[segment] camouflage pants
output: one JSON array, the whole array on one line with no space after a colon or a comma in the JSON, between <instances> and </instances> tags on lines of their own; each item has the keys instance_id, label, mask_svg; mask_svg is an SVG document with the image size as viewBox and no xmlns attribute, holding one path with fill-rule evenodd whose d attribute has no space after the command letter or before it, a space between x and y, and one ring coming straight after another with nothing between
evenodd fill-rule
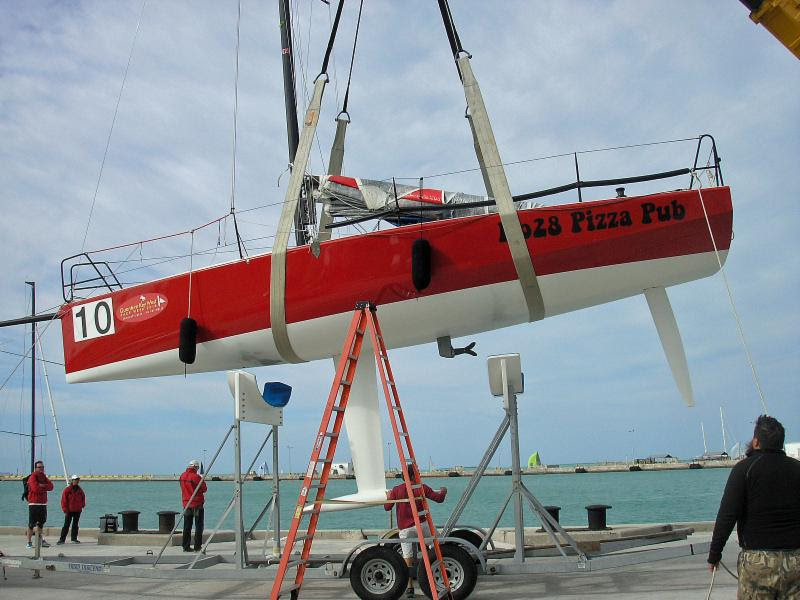
<instances>
[{"instance_id":1,"label":"camouflage pants","mask_svg":"<svg viewBox=\"0 0 800 600\"><path fill-rule=\"evenodd\" d=\"M739 555L738 565L739 582L737 600L800 600L800 549L793 550L742 550Z\"/></svg>"}]
</instances>

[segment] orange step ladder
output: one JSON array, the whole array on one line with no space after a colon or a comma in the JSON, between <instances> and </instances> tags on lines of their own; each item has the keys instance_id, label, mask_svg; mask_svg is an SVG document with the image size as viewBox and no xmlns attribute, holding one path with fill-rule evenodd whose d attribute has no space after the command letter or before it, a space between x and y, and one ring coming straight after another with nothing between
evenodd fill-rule
<instances>
[{"instance_id":1,"label":"orange step ladder","mask_svg":"<svg viewBox=\"0 0 800 600\"><path fill-rule=\"evenodd\" d=\"M306 473L270 595L270 600L289 594L292 600L298 598L309 559L312 544L323 502L333 460L353 380L367 330L369 330L401 465L408 498L415 498L410 504L419 541L425 538L422 523L427 523L428 531L436 532L423 489L407 427L389 362L386 348L377 319L375 306L367 302L358 302L345 341ZM430 535L441 585L450 598L450 586L437 537ZM422 555L433 600L439 600L439 593L429 552L423 548ZM288 570L293 567L297 568L293 584L282 588ZM294 545L302 540L303 544L299 559L291 560ZM309 517L305 535L297 536L302 519ZM413 465L414 480L409 478L408 465ZM309 502L309 492L316 490L315 500ZM321 464L321 473L317 475L317 468ZM305 510L312 502L313 508ZM331 428L331 418L334 414L333 423ZM327 445L323 455L323 446Z\"/></svg>"}]
</instances>

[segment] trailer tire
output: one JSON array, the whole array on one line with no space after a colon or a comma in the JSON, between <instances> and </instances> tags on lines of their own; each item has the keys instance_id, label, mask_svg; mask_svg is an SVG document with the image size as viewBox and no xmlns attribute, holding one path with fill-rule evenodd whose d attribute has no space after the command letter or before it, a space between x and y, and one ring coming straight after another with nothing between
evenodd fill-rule
<instances>
[{"instance_id":1,"label":"trailer tire","mask_svg":"<svg viewBox=\"0 0 800 600\"><path fill-rule=\"evenodd\" d=\"M380 546L371 546L359 553L352 562L349 575L351 586L356 595L363 600L397 600L403 593L408 583L408 568L402 558L391 548Z\"/></svg>"},{"instance_id":2,"label":"trailer tire","mask_svg":"<svg viewBox=\"0 0 800 600\"><path fill-rule=\"evenodd\" d=\"M466 529L459 529L452 531L449 535L449 537L455 537L466 541L473 545L476 549L480 548L483 541L483 537L475 531ZM476 564L480 563L480 559L473 557ZM464 547L463 549L469 554L469 552Z\"/></svg>"},{"instance_id":3,"label":"trailer tire","mask_svg":"<svg viewBox=\"0 0 800 600\"><path fill-rule=\"evenodd\" d=\"M445 567L451 587L452 600L464 600L471 594L477 582L477 570L473 558L462 548L454 544L444 544L440 546ZM432 597L424 560L421 559L418 563L417 579L421 590L428 598ZM441 577L435 561L435 553L429 552L438 589L441 585Z\"/></svg>"},{"instance_id":4,"label":"trailer tire","mask_svg":"<svg viewBox=\"0 0 800 600\"><path fill-rule=\"evenodd\" d=\"M386 539L395 540L399 539L399 529L395 528L384 533L381 537L381 539ZM401 545L397 543L391 544L386 544L386 547L390 548L395 551L398 555L402 556L402 550Z\"/></svg>"}]
</instances>

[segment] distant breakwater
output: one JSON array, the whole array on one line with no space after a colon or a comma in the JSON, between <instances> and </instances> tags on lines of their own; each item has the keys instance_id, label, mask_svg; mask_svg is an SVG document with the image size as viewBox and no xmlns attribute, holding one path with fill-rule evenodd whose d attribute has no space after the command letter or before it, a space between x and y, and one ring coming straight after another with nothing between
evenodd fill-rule
<instances>
[{"instance_id":1,"label":"distant breakwater","mask_svg":"<svg viewBox=\"0 0 800 600\"><path fill-rule=\"evenodd\" d=\"M618 462L575 464L567 465L544 465L522 469L522 474L528 475L603 473L626 472L685 470L704 468L730 468L736 464L736 460L718 460L710 461L649 463L645 462L628 463ZM155 482L159 481L176 482L180 474L90 474L81 476L84 481L121 482ZM475 468L457 466L452 468L438 469L421 472L422 478L471 477ZM511 468L499 467L485 470L484 476L511 476ZM233 475L229 473L223 474L212 474L207 477L214 481L233 481ZM303 478L304 473L280 473L279 480L297 480ZM245 478L250 481L271 480L272 474L258 475L251 473ZM396 469L385 471L386 479L401 478L401 473ZM0 481L16 480L25 475L1 474ZM330 478L336 480L353 479L353 476L339 475L330 475ZM51 479L59 479L58 475L50 473Z\"/></svg>"}]
</instances>

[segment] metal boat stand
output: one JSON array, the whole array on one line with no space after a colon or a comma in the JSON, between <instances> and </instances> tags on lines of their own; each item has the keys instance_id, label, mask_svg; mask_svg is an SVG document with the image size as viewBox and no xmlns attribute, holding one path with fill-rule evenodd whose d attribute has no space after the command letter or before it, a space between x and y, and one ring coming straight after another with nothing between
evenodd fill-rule
<instances>
[{"instance_id":1,"label":"metal boat stand","mask_svg":"<svg viewBox=\"0 0 800 600\"><path fill-rule=\"evenodd\" d=\"M530 492L521 479L518 425L517 394L524 393L524 377L521 371L520 354L508 354L489 357L488 363L490 386L493 396L503 396L504 418L445 526L443 530L444 537L450 535L509 428L512 463L512 486L493 523L479 546L479 550L483 551L494 533L509 503L513 499L515 531L515 543L514 562L521 565L525 560L523 498L527 500L532 510L536 515L555 546L564 558L568 556L563 546L569 546L582 562L589 560L573 539L547 511L538 499Z\"/></svg>"},{"instance_id":2,"label":"metal boat stand","mask_svg":"<svg viewBox=\"0 0 800 600\"><path fill-rule=\"evenodd\" d=\"M231 499L199 553L188 564L177 568L196 569L226 561L218 556L207 556L207 548L230 513L235 507L235 549L234 562L237 569L244 569L252 565L248 557L246 541L252 537L253 531L269 511L273 527L273 547L271 556L280 556L279 472L278 428L283 422L283 409L270 404L270 400L258 390L255 375L242 371L228 371L228 382L234 400L234 421L214 454L211 462L202 477L201 482L205 481L222 449L233 430L234 434L234 477L235 487ZM273 486L271 496L245 535L243 520L243 479L241 465L241 421L271 425L271 429L265 438L245 472L250 473L270 438L273 442ZM153 568L157 566L185 514L185 509L152 564ZM265 395L270 385L284 386L280 391L286 397L281 406L287 403L291 388L282 384L266 384ZM191 502L197 492L195 491L187 504Z\"/></svg>"},{"instance_id":3,"label":"metal boat stand","mask_svg":"<svg viewBox=\"0 0 800 600\"><path fill-rule=\"evenodd\" d=\"M708 551L708 542L624 552L638 547L685 540L693 531L690 527L676 528L670 525L651 528L646 533L597 542L597 551L588 556L578 544L522 482L519 445L517 395L524 392L524 376L521 370L519 353L488 357L488 364L490 389L494 396L502 396L505 416L442 531L443 536L460 536L459 530L469 529L483 537L478 550L486 555L486 574L503 574L589 571L702 553ZM495 453L509 430L512 462L512 486L490 529L485 534L478 528L458 524L459 519ZM514 509L515 546L514 551L486 550L499 523L512 498ZM525 547L524 540L523 498L526 500L552 542L552 547ZM489 559L505 559L513 557L512 561ZM525 561L535 556L536 561Z\"/></svg>"}]
</instances>

